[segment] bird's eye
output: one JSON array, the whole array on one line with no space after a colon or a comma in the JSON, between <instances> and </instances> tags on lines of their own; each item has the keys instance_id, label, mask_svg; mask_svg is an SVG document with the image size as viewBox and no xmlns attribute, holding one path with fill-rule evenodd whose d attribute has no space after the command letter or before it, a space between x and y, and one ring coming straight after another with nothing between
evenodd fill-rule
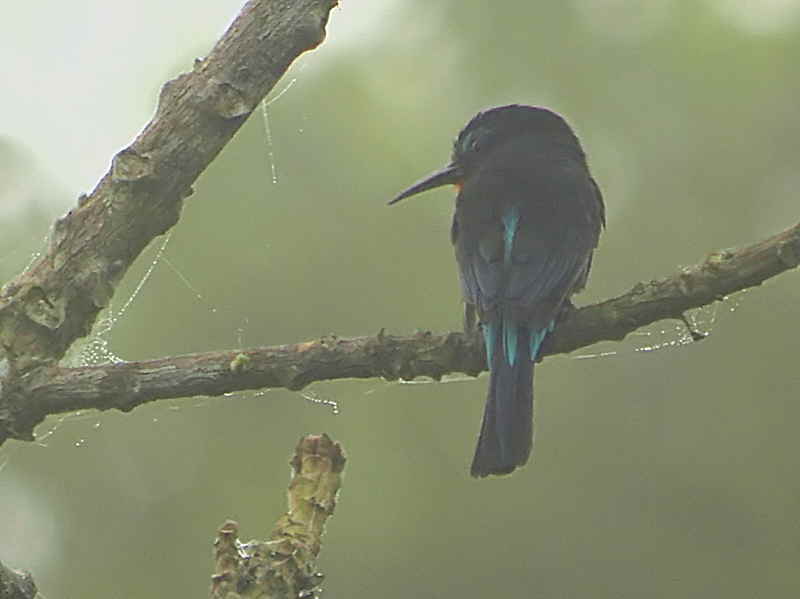
<instances>
[{"instance_id":1,"label":"bird's eye","mask_svg":"<svg viewBox=\"0 0 800 599\"><path fill-rule=\"evenodd\" d=\"M458 153L464 156L481 153L485 149L486 143L486 137L483 132L471 131L466 134L459 137L457 144Z\"/></svg>"}]
</instances>

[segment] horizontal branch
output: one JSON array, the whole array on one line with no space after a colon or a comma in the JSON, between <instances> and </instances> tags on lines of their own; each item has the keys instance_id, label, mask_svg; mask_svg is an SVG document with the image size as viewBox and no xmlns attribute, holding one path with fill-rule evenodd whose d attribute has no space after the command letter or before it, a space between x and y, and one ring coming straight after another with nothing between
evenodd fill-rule
<instances>
[{"instance_id":1,"label":"horizontal branch","mask_svg":"<svg viewBox=\"0 0 800 599\"><path fill-rule=\"evenodd\" d=\"M9 436L31 439L33 427L47 415L87 408L129 410L151 400L201 395L212 396L249 389L280 388L297 390L315 381L354 378L412 379L423 375L438 379L449 373L459 372L477 376L487 365L479 337L462 333L434 334L426 331L409 336L387 335L382 331L375 336L343 339L332 336L293 345L193 354L147 361L114 363L78 368L51 367L21 377L8 423L14 426L0 427L0 443ZM605 340L620 340L636 329L662 319L681 318L687 310L707 305L745 288L752 287L800 264L800 223L775 236L741 249L715 252L700 263L662 279L638 284L623 295L573 311L561 322L543 349L544 355L564 353Z\"/></svg>"}]
</instances>

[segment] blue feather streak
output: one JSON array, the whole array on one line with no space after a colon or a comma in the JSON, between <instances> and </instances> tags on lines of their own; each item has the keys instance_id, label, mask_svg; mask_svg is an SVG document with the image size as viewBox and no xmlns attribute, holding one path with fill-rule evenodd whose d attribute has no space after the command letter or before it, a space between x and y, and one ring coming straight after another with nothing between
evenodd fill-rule
<instances>
[{"instance_id":1,"label":"blue feather streak","mask_svg":"<svg viewBox=\"0 0 800 599\"><path fill-rule=\"evenodd\" d=\"M506 267L510 267L514 239L519 223L519 211L516 205L512 205L504 215L502 220L504 228L504 263ZM518 333L518 327L512 322L507 321L503 323L503 340L506 359L511 366L515 365L517 351Z\"/></svg>"},{"instance_id":2,"label":"blue feather streak","mask_svg":"<svg viewBox=\"0 0 800 599\"><path fill-rule=\"evenodd\" d=\"M506 214L505 213L502 219L504 228L504 262L506 266L510 266L514 238L519 224L519 212L517 206L511 206Z\"/></svg>"},{"instance_id":3,"label":"blue feather streak","mask_svg":"<svg viewBox=\"0 0 800 599\"><path fill-rule=\"evenodd\" d=\"M511 366L514 366L516 359L518 336L518 327L512 322L503 322L503 330L504 348L507 361Z\"/></svg>"},{"instance_id":4,"label":"blue feather streak","mask_svg":"<svg viewBox=\"0 0 800 599\"><path fill-rule=\"evenodd\" d=\"M487 357L487 365L491 371L495 340L495 336L497 324L496 322L491 322L482 324L482 333L483 333Z\"/></svg>"},{"instance_id":5,"label":"blue feather streak","mask_svg":"<svg viewBox=\"0 0 800 599\"><path fill-rule=\"evenodd\" d=\"M530 347L531 351L531 360L536 360L537 356L545 337L548 333L552 332L555 326L555 322L553 319L547 327L531 335L531 343Z\"/></svg>"},{"instance_id":6,"label":"blue feather streak","mask_svg":"<svg viewBox=\"0 0 800 599\"><path fill-rule=\"evenodd\" d=\"M491 369L493 355L495 350L495 342L498 324L501 328L503 347L507 362L511 366L515 365L517 353L519 327L508 319L501 317L500 322L487 323L482 327L486 349L488 365ZM504 265L510 266L514 239L519 223L519 212L517 206L511 206L502 219L504 230ZM554 329L555 321L553 320L544 329L531 333L530 342L530 355L532 360L536 359L545 337Z\"/></svg>"}]
</instances>

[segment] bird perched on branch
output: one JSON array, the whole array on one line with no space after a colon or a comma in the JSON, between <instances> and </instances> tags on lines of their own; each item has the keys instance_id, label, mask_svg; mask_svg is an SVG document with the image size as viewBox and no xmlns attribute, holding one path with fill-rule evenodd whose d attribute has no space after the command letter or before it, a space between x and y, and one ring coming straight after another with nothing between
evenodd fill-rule
<instances>
[{"instance_id":1,"label":"bird perched on branch","mask_svg":"<svg viewBox=\"0 0 800 599\"><path fill-rule=\"evenodd\" d=\"M584 287L605 218L601 192L591 176L579 140L561 116L545 108L511 104L482 111L471 119L455 140L450 163L397 195L389 204L430 189L452 183L458 191L451 232L467 314L476 311L485 344L490 380L484 415L470 474L476 477L509 473L529 460L533 441L533 367L546 336L552 332L562 311L572 306L570 296Z\"/></svg>"}]
</instances>

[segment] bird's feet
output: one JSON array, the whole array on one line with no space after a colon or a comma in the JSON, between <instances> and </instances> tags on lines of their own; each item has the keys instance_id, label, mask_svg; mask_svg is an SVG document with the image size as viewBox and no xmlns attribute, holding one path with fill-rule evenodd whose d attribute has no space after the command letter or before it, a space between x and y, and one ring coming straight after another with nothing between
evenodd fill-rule
<instances>
[{"instance_id":1,"label":"bird's feet","mask_svg":"<svg viewBox=\"0 0 800 599\"><path fill-rule=\"evenodd\" d=\"M571 299L566 299L563 303L559 312L555 319L556 327L560 323L568 319L578 309L572 301Z\"/></svg>"},{"instance_id":2,"label":"bird's feet","mask_svg":"<svg viewBox=\"0 0 800 599\"><path fill-rule=\"evenodd\" d=\"M574 303L570 299L566 299L563 303L556 317L551 331L557 329L559 325L570 318L572 314L578 310ZM550 332L544 339L535 361L537 363L541 361L545 355L551 353L552 343L552 338Z\"/></svg>"}]
</instances>

